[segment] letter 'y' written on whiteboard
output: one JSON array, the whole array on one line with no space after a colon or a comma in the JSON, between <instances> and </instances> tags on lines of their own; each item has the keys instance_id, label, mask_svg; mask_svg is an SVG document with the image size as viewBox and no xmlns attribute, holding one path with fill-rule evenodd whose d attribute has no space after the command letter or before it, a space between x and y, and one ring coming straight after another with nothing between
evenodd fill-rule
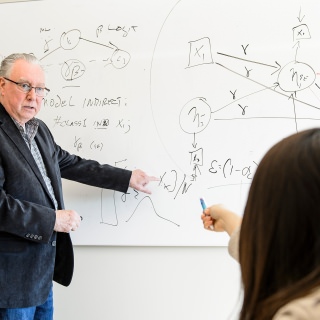
<instances>
[{"instance_id":1,"label":"letter 'y' written on whiteboard","mask_svg":"<svg viewBox=\"0 0 320 320\"><path fill-rule=\"evenodd\" d=\"M242 214L253 176L262 157L271 146L289 134L320 125L320 24L320 1L292 0L260 2L255 1L167 0L136 0L48 1L13 2L1 7L0 18L7 31L1 34L1 57L14 52L34 53L41 61L46 71L46 86L52 91L44 98L39 118L43 119L52 132L56 142L64 149L79 156L131 170L139 168L160 179L151 184L152 194L146 195L130 188L125 194L63 181L66 208L78 211L83 218L81 228L72 234L75 245L140 245L213 246L226 245L229 239L224 234L205 232L200 217L202 213L198 198L205 197L208 206L214 203L224 203L231 209ZM28 11L28 23L24 22Z\"/></svg>"}]
</instances>

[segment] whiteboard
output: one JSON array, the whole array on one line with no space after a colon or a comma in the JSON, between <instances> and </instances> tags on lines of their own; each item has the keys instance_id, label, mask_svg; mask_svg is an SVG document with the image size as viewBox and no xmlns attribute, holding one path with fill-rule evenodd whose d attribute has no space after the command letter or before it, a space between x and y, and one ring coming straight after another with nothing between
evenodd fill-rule
<instances>
[{"instance_id":1,"label":"whiteboard","mask_svg":"<svg viewBox=\"0 0 320 320\"><path fill-rule=\"evenodd\" d=\"M84 219L79 230L71 234L75 245L174 246L225 246L228 239L226 235L204 231L200 218L202 209L198 198L204 197L208 204L222 203L242 214L252 178L262 156L275 143L289 134L319 125L320 115L320 33L320 1L272 0L267 2L243 1L181 0L55 1L42 1L0 4L0 19L6 31L1 33L1 57L14 52L31 52L41 59L47 74L47 87L51 89L38 116L45 121L53 133L57 143L70 152L86 158L128 169L141 168L149 174L159 177L160 181L151 184L152 196L129 189L127 194L87 186L63 180L66 209L75 209Z\"/></svg>"}]
</instances>

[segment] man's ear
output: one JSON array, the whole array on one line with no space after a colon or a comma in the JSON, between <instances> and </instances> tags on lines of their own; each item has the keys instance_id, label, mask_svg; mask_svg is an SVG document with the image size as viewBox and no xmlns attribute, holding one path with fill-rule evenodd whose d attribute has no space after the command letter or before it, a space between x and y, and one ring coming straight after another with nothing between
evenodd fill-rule
<instances>
[{"instance_id":1,"label":"man's ear","mask_svg":"<svg viewBox=\"0 0 320 320\"><path fill-rule=\"evenodd\" d=\"M2 77L0 77L0 90L1 96L5 85L5 83L6 83L4 78Z\"/></svg>"}]
</instances>

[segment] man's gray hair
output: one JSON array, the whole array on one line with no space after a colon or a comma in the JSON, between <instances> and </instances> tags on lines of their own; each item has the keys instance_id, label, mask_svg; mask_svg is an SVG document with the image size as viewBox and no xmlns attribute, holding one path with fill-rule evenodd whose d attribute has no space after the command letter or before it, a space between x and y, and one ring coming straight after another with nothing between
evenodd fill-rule
<instances>
[{"instance_id":1,"label":"man's gray hair","mask_svg":"<svg viewBox=\"0 0 320 320\"><path fill-rule=\"evenodd\" d=\"M4 58L1 63L0 70L0 77L7 77L10 75L11 69L14 63L18 60L24 60L30 63L32 63L37 64L41 66L39 61L33 54L21 53L14 53Z\"/></svg>"}]
</instances>

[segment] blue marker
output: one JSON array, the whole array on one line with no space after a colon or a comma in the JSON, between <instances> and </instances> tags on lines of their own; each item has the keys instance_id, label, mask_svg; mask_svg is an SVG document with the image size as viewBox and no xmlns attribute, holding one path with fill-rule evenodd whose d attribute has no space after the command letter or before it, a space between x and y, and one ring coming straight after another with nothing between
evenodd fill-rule
<instances>
[{"instance_id":1,"label":"blue marker","mask_svg":"<svg viewBox=\"0 0 320 320\"><path fill-rule=\"evenodd\" d=\"M207 208L207 206L203 198L200 198L200 201L203 211ZM210 229L213 230L214 230L214 226L212 225L210 225Z\"/></svg>"},{"instance_id":2,"label":"blue marker","mask_svg":"<svg viewBox=\"0 0 320 320\"><path fill-rule=\"evenodd\" d=\"M207 208L206 204L203 198L200 198L200 202L203 209L203 211Z\"/></svg>"}]
</instances>

